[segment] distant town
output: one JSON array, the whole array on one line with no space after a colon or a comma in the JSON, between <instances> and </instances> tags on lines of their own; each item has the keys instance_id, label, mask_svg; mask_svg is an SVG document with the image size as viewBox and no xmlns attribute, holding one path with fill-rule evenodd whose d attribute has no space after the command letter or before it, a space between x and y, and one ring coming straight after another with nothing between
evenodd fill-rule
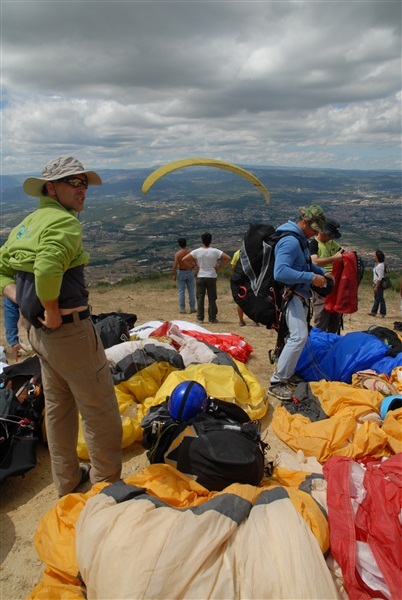
<instances>
[{"instance_id":1,"label":"distant town","mask_svg":"<svg viewBox=\"0 0 402 600\"><path fill-rule=\"evenodd\" d=\"M187 168L168 175L157 182L145 196L141 191L141 185L150 171L145 169L100 171L104 186L89 188L85 209L80 217L83 227L85 248L92 256L86 273L89 284L101 282L114 283L128 278L170 271L179 236L186 237L190 247L199 247L201 233L209 230L214 238L212 243L230 255L240 247L242 238L250 222L271 222L275 227L289 219L296 220L299 207L314 203L321 204L327 215L340 221L342 234L340 242L345 248L360 252L368 268L372 266L374 249L380 248L384 251L388 268L395 270L402 270L401 191L401 177L398 171L351 171L296 169L244 166L255 174L270 191L271 201L267 205L261 192L250 183L236 175L211 168ZM4 242L11 228L36 207L36 200L25 195L21 186L26 175L1 176L1 217L0 244Z\"/></svg>"}]
</instances>

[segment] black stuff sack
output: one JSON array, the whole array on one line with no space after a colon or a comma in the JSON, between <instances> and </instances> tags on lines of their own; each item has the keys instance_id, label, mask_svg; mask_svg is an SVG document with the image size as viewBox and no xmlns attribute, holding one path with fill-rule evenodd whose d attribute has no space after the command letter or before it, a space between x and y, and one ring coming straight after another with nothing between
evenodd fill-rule
<instances>
[{"instance_id":1,"label":"black stuff sack","mask_svg":"<svg viewBox=\"0 0 402 600\"><path fill-rule=\"evenodd\" d=\"M259 485L264 475L264 450L268 446L261 441L259 422L251 421L243 409L234 404L215 399L210 399L207 411L188 421L179 423L170 416L167 401L150 409L141 424L143 428L143 446L148 450L147 455L151 463L165 463L193 478L201 485L211 491L219 491L234 483Z\"/></svg>"},{"instance_id":2,"label":"black stuff sack","mask_svg":"<svg viewBox=\"0 0 402 600\"><path fill-rule=\"evenodd\" d=\"M126 319L118 313L111 313L106 316L101 315L93 316L92 317L95 327L101 339L103 345L105 349L129 340L130 334L129 335L130 327ZM132 315L136 320L136 316Z\"/></svg>"},{"instance_id":3,"label":"black stuff sack","mask_svg":"<svg viewBox=\"0 0 402 600\"><path fill-rule=\"evenodd\" d=\"M110 316L118 316L125 320L131 330L133 328L137 320L137 315L133 313L113 312L110 312L106 313L100 313L92 318L97 322Z\"/></svg>"}]
</instances>

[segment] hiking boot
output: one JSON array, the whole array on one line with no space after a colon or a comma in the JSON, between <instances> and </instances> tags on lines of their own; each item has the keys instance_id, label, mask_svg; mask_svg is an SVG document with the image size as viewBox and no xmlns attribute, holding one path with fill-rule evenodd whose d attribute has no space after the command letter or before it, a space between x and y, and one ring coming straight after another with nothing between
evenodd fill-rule
<instances>
[{"instance_id":1,"label":"hiking boot","mask_svg":"<svg viewBox=\"0 0 402 600\"><path fill-rule=\"evenodd\" d=\"M279 399L285 401L292 400L293 396L293 392L291 388L285 383L280 382L272 384L269 388L268 392Z\"/></svg>"}]
</instances>

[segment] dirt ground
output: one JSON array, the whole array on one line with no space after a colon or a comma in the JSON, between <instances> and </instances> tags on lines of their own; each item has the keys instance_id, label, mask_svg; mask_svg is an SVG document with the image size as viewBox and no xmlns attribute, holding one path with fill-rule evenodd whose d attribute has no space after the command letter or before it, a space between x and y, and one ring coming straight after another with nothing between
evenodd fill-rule
<instances>
[{"instance_id":1,"label":"dirt ground","mask_svg":"<svg viewBox=\"0 0 402 600\"><path fill-rule=\"evenodd\" d=\"M37 466L23 477L9 478L1 486L1 575L0 600L19 600L26 597L41 578L44 566L38 558L33 543L33 537L40 519L59 499L52 483L49 456L46 446L40 445L37 455ZM176 290L174 284L161 279L129 285L90 289L90 302L94 314L111 311L132 312L137 314L137 325L153 320L169 321L180 318L194 323L195 314L179 315ZM273 368L269 363L267 351L275 346L275 334L261 326L256 328L246 317L247 327L239 328L235 304L231 297L228 280L219 280L218 290L219 324L204 324L213 332L232 332L242 336L252 345L253 350L247 366L259 379L262 385L267 389ZM360 290L359 311L351 316L345 317L343 334L352 331L362 331L375 323L393 329L393 322L401 320L399 297L395 292L387 291L386 296L388 314L385 319L374 319L367 315L372 303L372 290L367 287ZM139 472L147 463L145 452L139 443L124 450L123 477ZM271 446L268 456L274 458L279 450L291 450L277 439L270 426L274 409L278 402L275 398L269 397L269 410L262 423L265 439ZM0 342L11 357L4 338L4 331L0 330Z\"/></svg>"}]
</instances>

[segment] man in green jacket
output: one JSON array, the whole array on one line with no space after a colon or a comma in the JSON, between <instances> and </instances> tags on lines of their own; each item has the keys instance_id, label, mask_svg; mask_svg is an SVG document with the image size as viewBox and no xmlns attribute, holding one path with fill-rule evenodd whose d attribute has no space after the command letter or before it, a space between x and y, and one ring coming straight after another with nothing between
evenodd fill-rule
<instances>
[{"instance_id":1,"label":"man in green jacket","mask_svg":"<svg viewBox=\"0 0 402 600\"><path fill-rule=\"evenodd\" d=\"M84 272L89 256L83 249L81 224L76 215L83 210L88 185L102 185L101 179L97 173L85 170L82 164L74 157L59 157L47 163L40 178L29 177L22 186L26 193L39 199L39 207L11 231L7 241L0 249L0 292L19 305L21 313L30 323L29 340L40 360L45 399L46 432L51 459L53 479L60 496L70 493L90 478L93 483L104 481L114 482L120 479L122 463L121 441L122 437L122 426L112 378L103 347L90 316ZM80 464L77 456L78 414L81 413L84 436L91 463Z\"/></svg>"}]
</instances>

